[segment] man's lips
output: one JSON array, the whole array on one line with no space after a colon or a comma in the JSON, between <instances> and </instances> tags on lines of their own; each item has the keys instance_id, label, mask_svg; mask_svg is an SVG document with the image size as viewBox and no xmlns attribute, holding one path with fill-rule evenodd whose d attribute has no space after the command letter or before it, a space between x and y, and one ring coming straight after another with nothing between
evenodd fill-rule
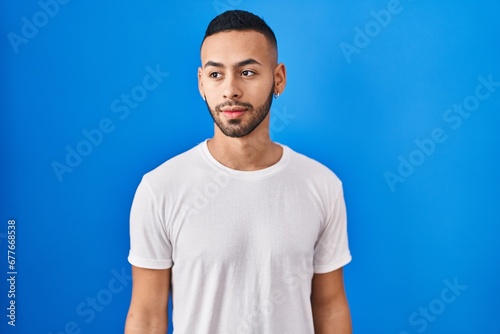
<instances>
[{"instance_id":1,"label":"man's lips","mask_svg":"<svg viewBox=\"0 0 500 334\"><path fill-rule=\"evenodd\" d=\"M248 109L244 108L238 107L236 108L225 108L221 110L224 116L230 119L234 119L239 117Z\"/></svg>"}]
</instances>

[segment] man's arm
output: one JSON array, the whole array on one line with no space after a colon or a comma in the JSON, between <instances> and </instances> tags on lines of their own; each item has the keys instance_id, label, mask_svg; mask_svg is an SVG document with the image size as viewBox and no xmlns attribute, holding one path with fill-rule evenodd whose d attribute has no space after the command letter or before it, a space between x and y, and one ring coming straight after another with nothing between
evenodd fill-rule
<instances>
[{"instance_id":1,"label":"man's arm","mask_svg":"<svg viewBox=\"0 0 500 334\"><path fill-rule=\"evenodd\" d=\"M321 274L314 274L312 282L312 292L311 299L315 332L317 334L352 334L352 329L350 313L344 288L342 267L332 272Z\"/></svg>"},{"instance_id":2,"label":"man's arm","mask_svg":"<svg viewBox=\"0 0 500 334\"><path fill-rule=\"evenodd\" d=\"M168 327L167 311L168 307L168 298L170 286L171 269L159 270L141 268L132 266L132 272L133 282L131 302L125 325L125 334L166 334Z\"/></svg>"}]
</instances>

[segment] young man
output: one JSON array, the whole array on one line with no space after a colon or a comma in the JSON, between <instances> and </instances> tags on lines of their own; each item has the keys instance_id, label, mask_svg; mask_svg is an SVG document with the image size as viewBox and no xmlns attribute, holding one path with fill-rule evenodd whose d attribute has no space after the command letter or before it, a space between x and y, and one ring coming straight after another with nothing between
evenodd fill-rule
<instances>
[{"instance_id":1,"label":"young man","mask_svg":"<svg viewBox=\"0 0 500 334\"><path fill-rule=\"evenodd\" d=\"M285 89L286 77L285 65L277 63L277 46L274 34L262 19L246 11L228 11L218 16L209 24L201 48L201 66L198 71L199 90L214 120L214 136L190 150L171 159L144 176L137 190L131 210L131 247L129 257L133 272L133 292L125 332L129 334L167 333L167 296L172 292L174 333L215 334L264 333L282 334L337 333L351 333L351 320L343 284L342 267L351 260L347 238L345 207L341 183L334 173L321 164L272 141L269 136L270 109L273 96L278 97Z\"/></svg>"}]
</instances>

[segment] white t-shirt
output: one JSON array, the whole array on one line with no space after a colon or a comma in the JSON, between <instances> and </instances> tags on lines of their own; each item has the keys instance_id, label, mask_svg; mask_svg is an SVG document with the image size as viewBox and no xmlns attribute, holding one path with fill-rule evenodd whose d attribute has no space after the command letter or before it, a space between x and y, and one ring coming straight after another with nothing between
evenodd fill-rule
<instances>
[{"instance_id":1,"label":"white t-shirt","mask_svg":"<svg viewBox=\"0 0 500 334\"><path fill-rule=\"evenodd\" d=\"M345 265L352 260L348 246L345 206L341 182L332 171L321 164L284 146L282 158L271 167L255 171L237 171L224 166L212 157L205 142L167 161L144 176L136 192L131 211L130 226L131 247L128 259L133 266L155 269L172 268L173 325L175 334L237 334L244 333L303 334L314 333L311 305L311 280L314 273L327 273Z\"/></svg>"}]
</instances>

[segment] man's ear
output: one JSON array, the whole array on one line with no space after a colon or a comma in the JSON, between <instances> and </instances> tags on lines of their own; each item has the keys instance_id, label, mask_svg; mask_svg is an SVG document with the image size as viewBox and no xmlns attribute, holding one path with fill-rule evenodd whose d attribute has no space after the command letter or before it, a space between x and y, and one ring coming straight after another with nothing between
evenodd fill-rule
<instances>
[{"instance_id":1,"label":"man's ear","mask_svg":"<svg viewBox=\"0 0 500 334\"><path fill-rule=\"evenodd\" d=\"M198 88L201 96L205 101L205 94L203 88L202 74L203 72L201 67L199 67L198 70Z\"/></svg>"},{"instance_id":2,"label":"man's ear","mask_svg":"<svg viewBox=\"0 0 500 334\"><path fill-rule=\"evenodd\" d=\"M275 85L274 90L274 94L282 94L286 86L286 69L284 64L283 63L279 63L276 67L274 71L274 79Z\"/></svg>"}]
</instances>

